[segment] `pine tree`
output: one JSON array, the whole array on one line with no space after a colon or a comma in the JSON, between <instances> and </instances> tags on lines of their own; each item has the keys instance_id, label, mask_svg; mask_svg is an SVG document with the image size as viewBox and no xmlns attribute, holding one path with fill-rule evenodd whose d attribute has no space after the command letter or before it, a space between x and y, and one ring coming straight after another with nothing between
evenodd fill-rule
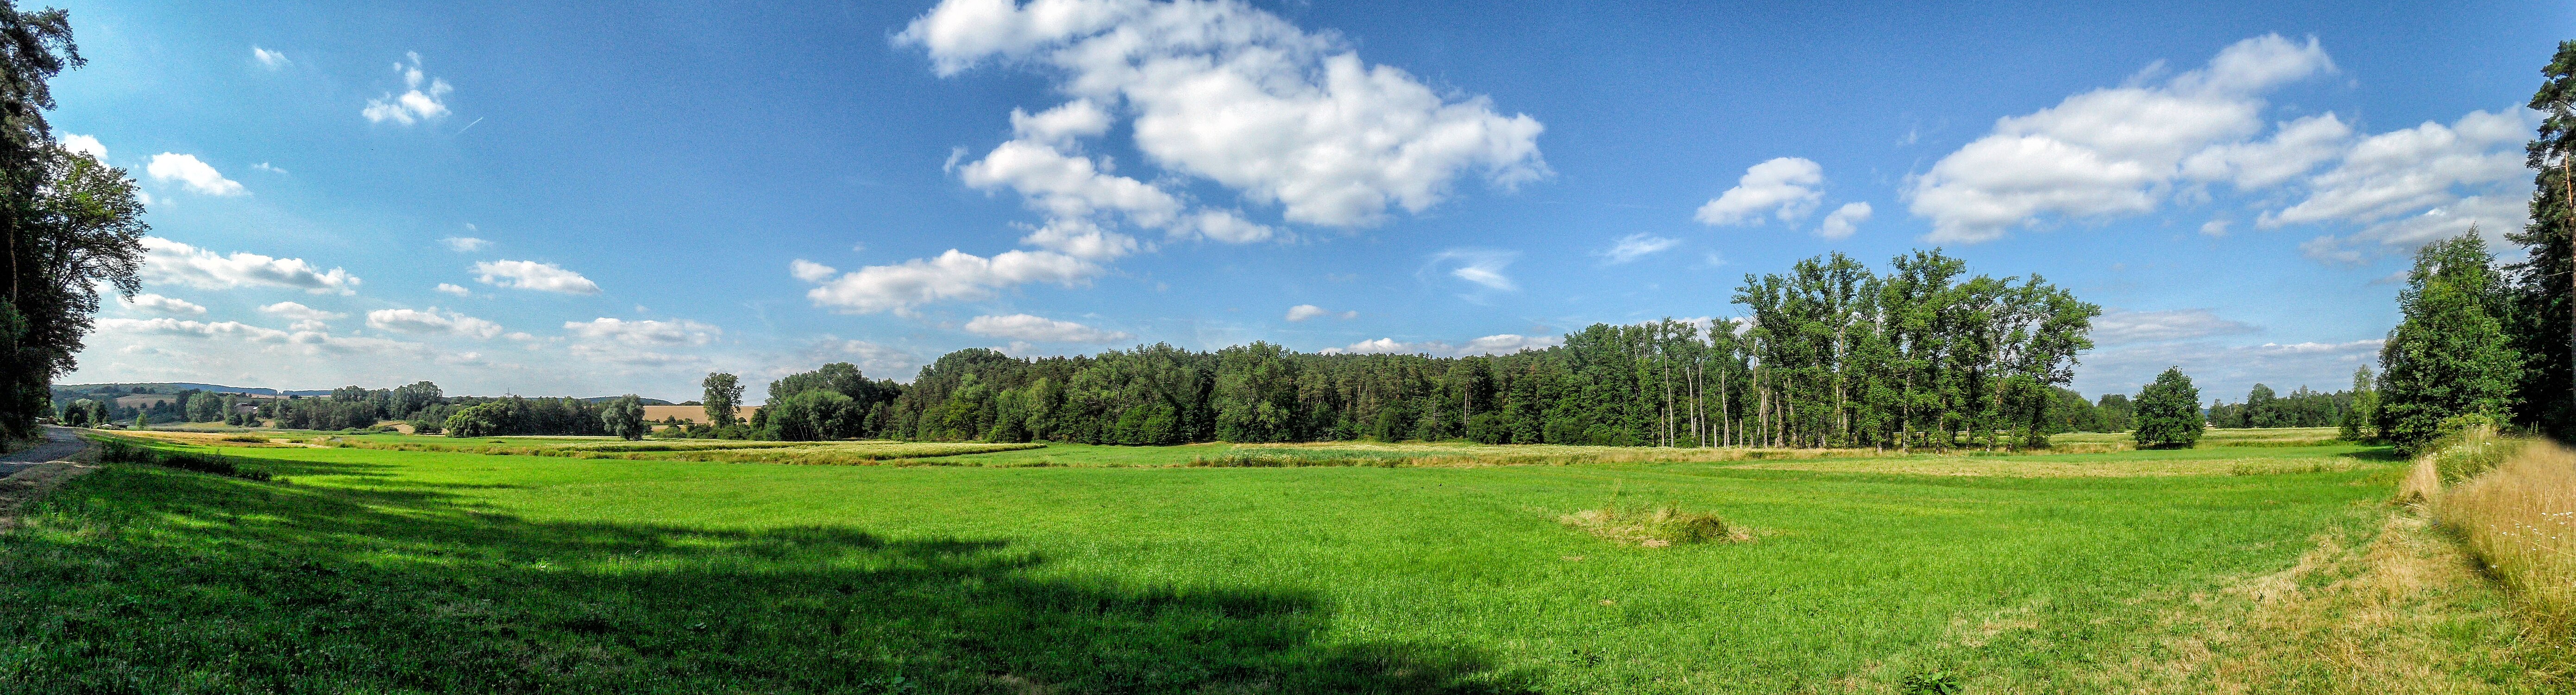
<instances>
[{"instance_id":1,"label":"pine tree","mask_svg":"<svg viewBox=\"0 0 2576 695\"><path fill-rule=\"evenodd\" d=\"M2205 429L2196 387L2176 366L2160 374L2135 400L2135 420L2134 441L2142 448L2186 448L2195 444Z\"/></svg>"},{"instance_id":2,"label":"pine tree","mask_svg":"<svg viewBox=\"0 0 2576 695\"><path fill-rule=\"evenodd\" d=\"M2513 334L2515 347L2530 358L2520 384L2518 421L2564 439L2576 435L2576 351L2571 351L2571 340L2576 340L2576 295L2571 295L2571 280L2576 274L2576 212L2576 41L2563 41L2542 73L2546 80L2527 106L2543 115L2536 138L2526 145L2526 165L2535 172L2535 188L2528 206L2529 224L2507 237L2526 248L2526 259L2507 267L2513 274L2513 315L2507 327Z\"/></svg>"}]
</instances>

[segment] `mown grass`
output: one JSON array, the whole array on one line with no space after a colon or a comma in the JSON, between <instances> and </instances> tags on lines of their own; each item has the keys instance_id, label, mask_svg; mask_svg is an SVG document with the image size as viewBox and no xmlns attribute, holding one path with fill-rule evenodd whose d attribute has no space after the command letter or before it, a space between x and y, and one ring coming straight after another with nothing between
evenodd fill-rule
<instances>
[{"instance_id":1,"label":"mown grass","mask_svg":"<svg viewBox=\"0 0 2576 695\"><path fill-rule=\"evenodd\" d=\"M342 448L226 447L296 481L283 487L150 467L116 465L68 484L0 542L0 692L1421 692L1510 693L1891 692L1936 672L1981 692L2130 692L2105 666L2158 649L2197 594L2220 594L2296 565L2323 537L2366 538L2404 465L2359 449L2323 455L2356 461L2351 469L2254 475L2030 477L1769 469L1705 462L1482 467L1124 468L1138 449L1057 447L955 458L1097 457L1082 467L769 466ZM1604 540L1559 519L1601 505L1612 490L1761 530L1758 542L1647 546ZM2532 677L2516 652L2491 650L2496 626L2473 620L2427 636L2482 682L2518 684ZM2196 451L2122 453L2134 462L2206 454ZM1944 457L1956 465L2036 460Z\"/></svg>"}]
</instances>

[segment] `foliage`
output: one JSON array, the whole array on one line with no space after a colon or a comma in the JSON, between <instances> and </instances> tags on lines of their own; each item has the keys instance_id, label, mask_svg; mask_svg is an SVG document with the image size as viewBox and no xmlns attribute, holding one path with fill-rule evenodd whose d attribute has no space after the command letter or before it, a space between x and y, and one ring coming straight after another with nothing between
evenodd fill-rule
<instances>
[{"instance_id":1,"label":"foliage","mask_svg":"<svg viewBox=\"0 0 2576 695\"><path fill-rule=\"evenodd\" d=\"M2517 388L2515 421L2563 440L2576 439L2576 351L2570 351L2576 336L2576 289L2570 286L2576 272L2576 212L2576 40L2562 41L2541 73L2545 79L2527 105L2541 116L2537 136L2527 144L2525 165L2535 172L2526 227L2507 233L2508 240L2525 248L2525 258L2505 268L2512 280L2508 301L2512 309L2506 323L2516 350L2528 358Z\"/></svg>"},{"instance_id":2,"label":"foliage","mask_svg":"<svg viewBox=\"0 0 2576 695\"><path fill-rule=\"evenodd\" d=\"M45 413L51 378L70 372L97 310L101 286L129 296L138 290L143 234L148 230L134 185L123 171L66 150L56 143L44 113L56 105L47 82L62 72L85 64L74 43L67 12L57 9L25 11L0 4L0 252L6 253L6 287L0 287L0 362L0 436L31 436L34 420Z\"/></svg>"},{"instance_id":3,"label":"foliage","mask_svg":"<svg viewBox=\"0 0 2576 695\"><path fill-rule=\"evenodd\" d=\"M611 401L602 411L601 416L604 428L609 435L629 440L640 440L650 432L650 426L645 423L644 408L639 397L632 393Z\"/></svg>"},{"instance_id":4,"label":"foliage","mask_svg":"<svg viewBox=\"0 0 2576 695\"><path fill-rule=\"evenodd\" d=\"M2190 447L2200 439L2205 426L2199 403L2198 391L2189 378L2175 366L2162 373L2142 391L2135 404L2135 427L2132 437L2139 447L2149 448Z\"/></svg>"},{"instance_id":5,"label":"foliage","mask_svg":"<svg viewBox=\"0 0 2576 695\"><path fill-rule=\"evenodd\" d=\"M1884 277L1841 254L1799 261L1784 274L1749 276L1735 298L1753 309L1747 320L1595 325L1565 336L1561 345L1503 355L1460 357L1381 354L1304 354L1261 342L1202 353L1159 344L1087 356L1017 359L984 348L955 351L926 366L865 435L928 440L1043 441L1159 445L1218 440L1234 442L1465 440L1481 443L1699 447L2018 447L2050 433L2101 426L2065 385L2097 308L2040 278L1968 277L1964 263L1933 250L1898 258Z\"/></svg>"},{"instance_id":6,"label":"foliage","mask_svg":"<svg viewBox=\"0 0 2576 695\"><path fill-rule=\"evenodd\" d=\"M710 373L702 382L703 391L702 404L711 426L719 430L732 429L740 423L737 412L744 389L735 375L727 373Z\"/></svg>"},{"instance_id":7,"label":"foliage","mask_svg":"<svg viewBox=\"0 0 2576 695\"><path fill-rule=\"evenodd\" d=\"M2362 442L2375 440L2378 436L2375 424L2378 400L2372 373L2367 366L2356 367L2349 405L2339 423L2339 436L2346 441Z\"/></svg>"},{"instance_id":8,"label":"foliage","mask_svg":"<svg viewBox=\"0 0 2576 695\"><path fill-rule=\"evenodd\" d=\"M2461 236L2432 242L2419 250L2399 300L2402 317L2382 348L2376 423L2381 434L2403 453L2413 454L2438 436L2441 422L2454 416L2473 413L2502 417L2512 412L2524 357L2513 349L2500 318L2506 310L2504 289L2474 228Z\"/></svg>"}]
</instances>

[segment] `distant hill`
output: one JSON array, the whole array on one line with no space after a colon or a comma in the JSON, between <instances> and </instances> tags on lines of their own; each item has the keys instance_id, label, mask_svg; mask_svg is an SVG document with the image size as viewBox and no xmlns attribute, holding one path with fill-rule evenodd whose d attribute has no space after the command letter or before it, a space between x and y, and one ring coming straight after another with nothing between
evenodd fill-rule
<instances>
[{"instance_id":1,"label":"distant hill","mask_svg":"<svg viewBox=\"0 0 2576 695\"><path fill-rule=\"evenodd\" d=\"M54 392L88 394L112 388L119 394L175 394L189 390L218 393L229 393L253 395L289 395L305 397L329 396L331 390L279 390L267 388L239 387L189 382L151 382L147 383L114 383L53 385ZM643 405L672 405L669 401L651 398L641 398ZM602 396L579 399L594 403L613 400L622 396ZM464 394L448 394L452 396L460 396Z\"/></svg>"},{"instance_id":2,"label":"distant hill","mask_svg":"<svg viewBox=\"0 0 2576 695\"><path fill-rule=\"evenodd\" d=\"M267 388L239 387L189 382L147 382L143 383L119 383L54 385L53 389L57 391L92 393L111 388L123 393L154 393L173 394L188 390L194 390L221 393L268 395L326 396L330 390L293 390L283 391Z\"/></svg>"}]
</instances>

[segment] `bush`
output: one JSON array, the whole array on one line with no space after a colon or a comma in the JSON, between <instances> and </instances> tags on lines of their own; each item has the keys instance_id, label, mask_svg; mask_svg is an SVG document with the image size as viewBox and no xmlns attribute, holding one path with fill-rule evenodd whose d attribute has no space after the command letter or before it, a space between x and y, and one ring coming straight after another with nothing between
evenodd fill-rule
<instances>
[{"instance_id":1,"label":"bush","mask_svg":"<svg viewBox=\"0 0 2576 695\"><path fill-rule=\"evenodd\" d=\"M188 452L168 452L118 439L107 439L100 442L100 460L106 462L145 464L266 482L272 478L268 472L254 468L245 468L232 458L219 455Z\"/></svg>"}]
</instances>

